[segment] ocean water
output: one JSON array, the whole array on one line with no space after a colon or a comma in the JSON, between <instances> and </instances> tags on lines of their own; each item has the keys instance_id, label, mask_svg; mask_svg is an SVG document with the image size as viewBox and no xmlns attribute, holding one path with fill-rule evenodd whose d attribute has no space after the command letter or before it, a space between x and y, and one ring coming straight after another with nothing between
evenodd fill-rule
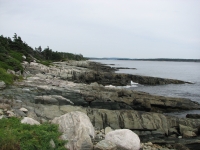
<instances>
[{"instance_id":1,"label":"ocean water","mask_svg":"<svg viewBox=\"0 0 200 150\"><path fill-rule=\"evenodd\" d=\"M119 69L121 70L115 72L122 73L124 73L138 75L157 77L173 79L175 79L192 82L194 84L173 84L165 85L153 86L135 85L129 88L136 91L142 91L147 92L151 94L158 95L173 97L176 97L187 98L193 101L200 103L200 63L198 62L180 62L158 61L144 61L116 60L93 60L91 61L99 62L103 64L106 64L112 67L123 67L136 68L135 70L131 69ZM200 111L190 111L190 113L200 113ZM184 115L183 111L181 114ZM181 115L179 114L177 113L177 115Z\"/></svg>"}]
</instances>

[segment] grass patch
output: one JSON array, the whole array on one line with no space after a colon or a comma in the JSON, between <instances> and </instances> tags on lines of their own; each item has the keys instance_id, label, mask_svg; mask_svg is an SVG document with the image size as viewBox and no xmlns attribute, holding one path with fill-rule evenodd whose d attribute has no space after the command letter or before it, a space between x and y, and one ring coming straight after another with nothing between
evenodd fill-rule
<instances>
[{"instance_id":1,"label":"grass patch","mask_svg":"<svg viewBox=\"0 0 200 150\"><path fill-rule=\"evenodd\" d=\"M38 63L44 64L42 65L48 66L52 65L52 61L41 61Z\"/></svg>"},{"instance_id":2,"label":"grass patch","mask_svg":"<svg viewBox=\"0 0 200 150\"><path fill-rule=\"evenodd\" d=\"M14 76L10 74L7 73L5 69L1 68L0 69L0 81L3 81L7 84L12 84L14 79Z\"/></svg>"},{"instance_id":3,"label":"grass patch","mask_svg":"<svg viewBox=\"0 0 200 150\"><path fill-rule=\"evenodd\" d=\"M52 138L54 142L57 150L66 150L64 147L65 141L60 140L59 137L61 134L58 130L58 126L54 124L44 123L46 124L36 125L21 124L19 118L12 117L14 118L5 119L1 119L0 122L0 149L3 150L53 150L53 149L50 145L50 141Z\"/></svg>"},{"instance_id":4,"label":"grass patch","mask_svg":"<svg viewBox=\"0 0 200 150\"><path fill-rule=\"evenodd\" d=\"M11 56L20 62L23 62L23 56L22 58L23 54L15 51L11 51L10 53L10 57Z\"/></svg>"}]
</instances>

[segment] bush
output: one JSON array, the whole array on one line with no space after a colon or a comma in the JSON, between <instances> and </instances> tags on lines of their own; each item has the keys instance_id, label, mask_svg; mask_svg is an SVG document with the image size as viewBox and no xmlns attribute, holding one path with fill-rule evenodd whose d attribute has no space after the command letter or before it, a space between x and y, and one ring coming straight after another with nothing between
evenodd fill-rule
<instances>
[{"instance_id":1,"label":"bush","mask_svg":"<svg viewBox=\"0 0 200 150\"><path fill-rule=\"evenodd\" d=\"M17 71L21 70L19 71L23 72L23 68L20 62L14 58L10 57L4 62L13 68L12 69L12 70Z\"/></svg>"},{"instance_id":2,"label":"bush","mask_svg":"<svg viewBox=\"0 0 200 150\"><path fill-rule=\"evenodd\" d=\"M23 56L22 58L23 54L18 52L13 51L10 53L10 57L11 56L20 62L23 62Z\"/></svg>"},{"instance_id":3,"label":"bush","mask_svg":"<svg viewBox=\"0 0 200 150\"><path fill-rule=\"evenodd\" d=\"M10 74L7 73L5 69L1 68L0 69L0 81L3 81L7 84L12 84L13 82L14 76Z\"/></svg>"},{"instance_id":4,"label":"bush","mask_svg":"<svg viewBox=\"0 0 200 150\"><path fill-rule=\"evenodd\" d=\"M39 125L34 125L22 124L20 123L20 119L16 118L12 117L14 118L5 119L1 119L0 122L0 149L3 150L31 150L53 150L53 149L50 145L51 138L54 142L57 150L65 150L64 146L65 142L65 141L60 140L59 137L61 134L58 130L58 126L56 125L47 123Z\"/></svg>"}]
</instances>

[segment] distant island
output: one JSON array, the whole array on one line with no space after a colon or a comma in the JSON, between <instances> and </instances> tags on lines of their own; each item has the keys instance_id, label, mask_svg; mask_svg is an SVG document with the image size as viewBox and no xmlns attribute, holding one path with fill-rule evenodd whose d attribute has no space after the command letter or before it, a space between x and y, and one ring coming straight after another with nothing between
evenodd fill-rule
<instances>
[{"instance_id":1,"label":"distant island","mask_svg":"<svg viewBox=\"0 0 200 150\"><path fill-rule=\"evenodd\" d=\"M101 58L89 57L86 59L93 60L126 60L141 61L168 61L183 62L200 62L200 59L184 59L174 58L176 59L168 58L159 58L147 59L143 59L129 58L118 58L112 57L114 58L110 57L112 58Z\"/></svg>"}]
</instances>

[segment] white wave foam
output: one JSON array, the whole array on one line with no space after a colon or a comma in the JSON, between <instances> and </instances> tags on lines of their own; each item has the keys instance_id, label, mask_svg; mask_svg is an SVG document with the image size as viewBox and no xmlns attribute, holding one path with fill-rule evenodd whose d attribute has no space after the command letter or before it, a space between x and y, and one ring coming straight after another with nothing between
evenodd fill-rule
<instances>
[{"instance_id":1,"label":"white wave foam","mask_svg":"<svg viewBox=\"0 0 200 150\"><path fill-rule=\"evenodd\" d=\"M137 85L138 83L131 81L131 85Z\"/></svg>"}]
</instances>

